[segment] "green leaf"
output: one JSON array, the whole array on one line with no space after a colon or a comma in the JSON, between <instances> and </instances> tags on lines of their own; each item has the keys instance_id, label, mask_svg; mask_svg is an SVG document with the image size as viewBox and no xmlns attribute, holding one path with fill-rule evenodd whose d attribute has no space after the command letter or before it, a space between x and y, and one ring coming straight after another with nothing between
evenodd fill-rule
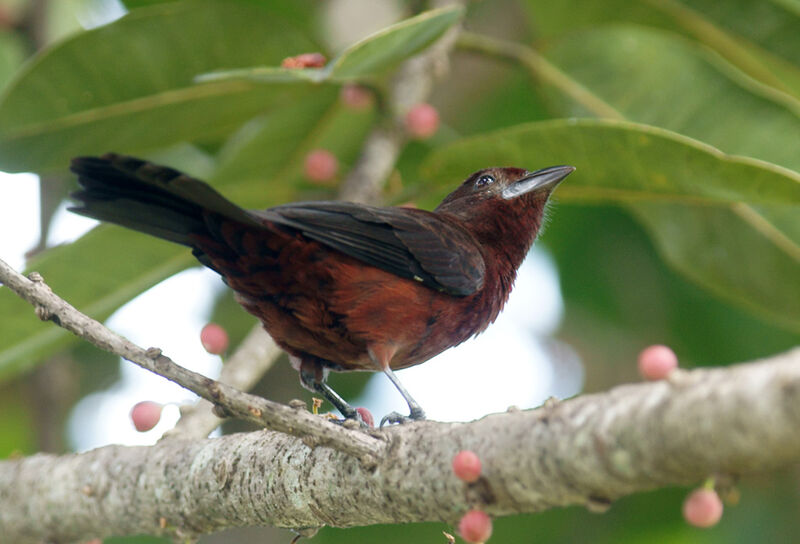
<instances>
[{"instance_id":1,"label":"green leaf","mask_svg":"<svg viewBox=\"0 0 800 544\"><path fill-rule=\"evenodd\" d=\"M428 177L440 181L450 189L472 171L492 164L511 165L534 169L554 164L572 164L578 169L556 192L557 200L605 200L626 204L654 232L663 228L664 235L653 236L665 258L679 270L704 286L714 285L714 292L800 330L800 285L796 280L800 275L800 174L753 159L726 155L704 143L658 128L625 122L602 120L562 120L527 124L459 141L434 152L424 166ZM739 245L738 237L753 244L758 242L757 259L744 259L745 249ZM774 293L764 288L783 292L784 304L774 305ZM446 190L443 185L436 196L441 198ZM714 259L707 259L703 252L714 254ZM777 214L780 221L773 221L770 214ZM726 229L737 236L725 236ZM758 204L756 208L741 203Z\"/></svg>"},{"instance_id":2,"label":"green leaf","mask_svg":"<svg viewBox=\"0 0 800 544\"><path fill-rule=\"evenodd\" d=\"M711 144L727 153L749 156L800 172L800 159L796 143L800 138L800 102L750 79L718 57L679 37L638 27L613 26L571 34L548 51L548 58L597 100L604 102L628 119L663 127ZM797 234L798 212L783 212L781 208L767 207L757 212L766 224L772 225L775 235L767 238L773 249L794 257L800 240ZM728 293L728 299L747 304L751 309L755 304L770 314L769 302L763 297L758 282L752 282L752 298L744 296L743 281L723 283L733 279L711 273L703 283L722 282L716 285L715 293ZM726 214L731 232L747 229L760 233L755 214ZM674 262L673 258L685 254L659 246L666 258L682 272L698 266L700 261ZM693 222L678 223L676 228L686 230L680 240L673 234L673 242L691 246L695 237ZM738 248L713 246L708 249L730 257L728 268L735 269L742 265L737 259ZM788 281L779 269L769 269L766 264L758 270L776 286ZM569 115L577 111L573 105L560 101L558 106L562 113ZM695 279L712 270L695 269L689 277ZM730 238L718 237L716 243L733 243ZM724 220L714 216L715 226ZM624 77L609 77L614 74L624 74Z\"/></svg>"},{"instance_id":3,"label":"green leaf","mask_svg":"<svg viewBox=\"0 0 800 544\"><path fill-rule=\"evenodd\" d=\"M629 208L637 219L646 227L665 259L689 278L723 298L734 299L754 311L800 333L800 264L800 240L789 240L783 232L769 221L769 215L763 215L743 203L727 207L711 206L690 206L660 203L654 204L640 203ZM793 213L797 228L800 206L776 206L778 213Z\"/></svg>"},{"instance_id":4,"label":"green leaf","mask_svg":"<svg viewBox=\"0 0 800 544\"><path fill-rule=\"evenodd\" d=\"M457 182L475 170L494 164L523 167L532 170L556 164L571 164L578 169L558 190L559 198L587 200L677 202L687 204L723 204L743 201L765 204L791 204L800 206L800 174L762 162L742 157L729 156L706 144L660 128L622 121L582 119L535 122L464 139L433 152L424 165L428 179L442 180L452 190Z\"/></svg>"},{"instance_id":5,"label":"green leaf","mask_svg":"<svg viewBox=\"0 0 800 544\"><path fill-rule=\"evenodd\" d=\"M312 22L315 16L315 10L320 4L315 0L224 0L227 4L235 1L249 4L261 7L269 10L270 14L279 16L299 29L311 34L312 28ZM160 4L176 2L178 0L122 0L123 5L129 10Z\"/></svg>"},{"instance_id":6,"label":"green leaf","mask_svg":"<svg viewBox=\"0 0 800 544\"><path fill-rule=\"evenodd\" d=\"M797 143L800 139L800 103L744 76L718 57L709 54L690 42L676 36L639 27L613 26L573 34L546 51L548 58L578 83L615 109L627 119L668 129L708 143L728 153L753 157L800 171L800 155L797 151ZM583 112L561 102L557 105L561 113L569 115Z\"/></svg>"},{"instance_id":7,"label":"green leaf","mask_svg":"<svg viewBox=\"0 0 800 544\"><path fill-rule=\"evenodd\" d=\"M0 100L0 168L6 171L39 171L65 168L71 156L116 150L128 153L138 153L186 140L193 141L227 134L256 114L276 108L292 98L292 87L270 88L241 80L195 85L194 76L211 70L276 62L290 54L315 49L312 42L264 9L241 2L212 2L204 0L168 3L140 9L106 26L84 32L43 52L24 68Z\"/></svg>"},{"instance_id":8,"label":"green leaf","mask_svg":"<svg viewBox=\"0 0 800 544\"><path fill-rule=\"evenodd\" d=\"M753 2L746 0L719 2L712 0L621 0L601 3L582 0L568 0L561 2L546 2L542 0L527 0L532 23L542 36L550 38L591 27L617 22L632 22L683 34L708 46L755 79L800 98L800 35L797 31L800 20L800 10L789 3L778 1Z\"/></svg>"},{"instance_id":9,"label":"green leaf","mask_svg":"<svg viewBox=\"0 0 800 544\"><path fill-rule=\"evenodd\" d=\"M423 49L438 38L461 18L464 9L458 6L452 6L429 11L390 26L365 38L349 47L323 68L309 69L288 69L268 66L238 70L218 71L200 76L197 81L213 81L240 80L267 82L279 82L300 81L311 82L334 81L341 82L372 76Z\"/></svg>"}]
</instances>

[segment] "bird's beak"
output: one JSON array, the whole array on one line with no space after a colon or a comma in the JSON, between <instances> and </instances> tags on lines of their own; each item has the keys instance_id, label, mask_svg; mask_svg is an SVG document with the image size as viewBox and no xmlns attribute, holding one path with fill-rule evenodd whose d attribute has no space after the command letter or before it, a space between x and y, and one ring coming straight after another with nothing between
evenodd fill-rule
<instances>
[{"instance_id":1,"label":"bird's beak","mask_svg":"<svg viewBox=\"0 0 800 544\"><path fill-rule=\"evenodd\" d=\"M551 191L565 178L576 169L575 167L562 165L549 167L529 173L520 179L511 184L502 191L502 197L507 200L515 198L532 191L536 192L543 191Z\"/></svg>"}]
</instances>

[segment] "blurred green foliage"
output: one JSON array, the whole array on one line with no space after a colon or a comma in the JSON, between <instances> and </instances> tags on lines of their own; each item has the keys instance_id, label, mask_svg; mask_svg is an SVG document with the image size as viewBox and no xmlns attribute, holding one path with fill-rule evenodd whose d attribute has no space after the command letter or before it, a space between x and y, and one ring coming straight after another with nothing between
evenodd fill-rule
<instances>
[{"instance_id":1,"label":"blurred green foliage","mask_svg":"<svg viewBox=\"0 0 800 544\"><path fill-rule=\"evenodd\" d=\"M34 45L23 17L30 1L0 1L0 95L0 170L65 175L70 156L112 151L142 155L209 180L235 201L255 209L293 200L334 197L334 188L313 185L302 177L303 156L319 146L336 153L344 173L353 165L371 128L384 121L383 94L398 62L426 46L462 17L465 28L514 53L456 49L450 73L435 89L431 101L441 111L443 126L433 139L407 144L387 185L387 200L431 206L473 169L508 162L532 169L558 163L576 164L579 169L559 190L541 241L557 261L567 310L560 335L578 350L586 366L588 391L635 379L633 360L641 347L658 341L673 346L685 366L729 363L763 356L797 345L800 326L800 9L786 1L645 0L597 2L586 0L504 0L470 3L465 14L455 9L429 13L387 29L341 52L326 48L324 5L310 0L124 0L130 14L101 27L75 33L80 13L110 7L104 0L53 1L42 50L23 63ZM798 474L789 472L744 482L741 504L730 509L718 527L704 532L686 527L679 514L685 490L664 490L625 498L600 517L576 508L496 520L494 542L633 542L696 543L780 541L797 532ZM111 226L100 227L69 246L50 249L29 262L60 295L100 320L150 286L195 263L184 249ZM69 348L81 366L83 393L102 386L115 376L102 370L105 360L52 325L40 323L28 306L0 288L0 379L5 380L0 402L0 456L33 452L37 438L18 374ZM321 530L318 542L445 542L442 524ZM254 322L225 293L213 314L237 342ZM284 57L317 50L336 60L327 70L289 73L275 69ZM339 101L340 79L360 81L380 94L367 110L353 111ZM363 374L337 378L347 397L363 386ZM142 544L164 540L136 536L106 542Z\"/></svg>"}]
</instances>

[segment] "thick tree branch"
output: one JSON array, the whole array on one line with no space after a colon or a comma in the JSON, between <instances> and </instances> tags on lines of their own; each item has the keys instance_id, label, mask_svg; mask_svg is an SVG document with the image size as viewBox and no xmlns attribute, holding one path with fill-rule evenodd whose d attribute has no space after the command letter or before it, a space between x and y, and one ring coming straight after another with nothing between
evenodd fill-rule
<instances>
[{"instance_id":1,"label":"thick tree branch","mask_svg":"<svg viewBox=\"0 0 800 544\"><path fill-rule=\"evenodd\" d=\"M143 349L80 312L53 293L35 271L28 280L0 259L0 282L35 306L37 315L44 320L49 320L105 350L116 354L144 368L175 382L217 406L226 414L256 423L270 429L291 434L302 438L311 445L323 444L360 457L365 460L380 453L384 444L365 433L339 426L307 412L248 394L177 365L157 348Z\"/></svg>"},{"instance_id":2,"label":"thick tree branch","mask_svg":"<svg viewBox=\"0 0 800 544\"><path fill-rule=\"evenodd\" d=\"M495 414L465 425L424 422L386 429L387 449L371 468L351 456L329 448L311 448L292 436L264 431L199 441L169 440L152 447L109 446L82 454L62 456L42 455L0 463L0 529L4 537L21 544L38 541L69 542L83 538L137 533L195 535L233 526L265 524L297 528L329 525L342 527L367 524L430 521L455 522L467 508L478 506L495 516L544 510L555 506L582 505L595 509L625 495L662 486L692 484L711 474L738 475L774 469L800 461L800 348L768 360L725 368L679 371L668 381L624 385L604 393L583 396L535 410ZM462 448L477 451L483 462L483 478L468 486L451 474L451 457Z\"/></svg>"}]
</instances>

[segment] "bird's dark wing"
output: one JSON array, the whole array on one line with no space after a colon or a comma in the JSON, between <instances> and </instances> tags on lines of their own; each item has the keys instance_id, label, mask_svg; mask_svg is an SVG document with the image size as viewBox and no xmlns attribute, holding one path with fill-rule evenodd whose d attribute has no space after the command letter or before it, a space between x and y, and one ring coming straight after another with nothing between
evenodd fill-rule
<instances>
[{"instance_id":1,"label":"bird's dark wing","mask_svg":"<svg viewBox=\"0 0 800 544\"><path fill-rule=\"evenodd\" d=\"M473 294L483 286L485 263L477 242L467 231L444 220L432 212L405 208L380 208L344 202L304 202L275 207L262 212L251 212L259 218L296 229L306 236L368 264L402 277L418 281L431 288L451 294L462 296Z\"/></svg>"}]
</instances>

